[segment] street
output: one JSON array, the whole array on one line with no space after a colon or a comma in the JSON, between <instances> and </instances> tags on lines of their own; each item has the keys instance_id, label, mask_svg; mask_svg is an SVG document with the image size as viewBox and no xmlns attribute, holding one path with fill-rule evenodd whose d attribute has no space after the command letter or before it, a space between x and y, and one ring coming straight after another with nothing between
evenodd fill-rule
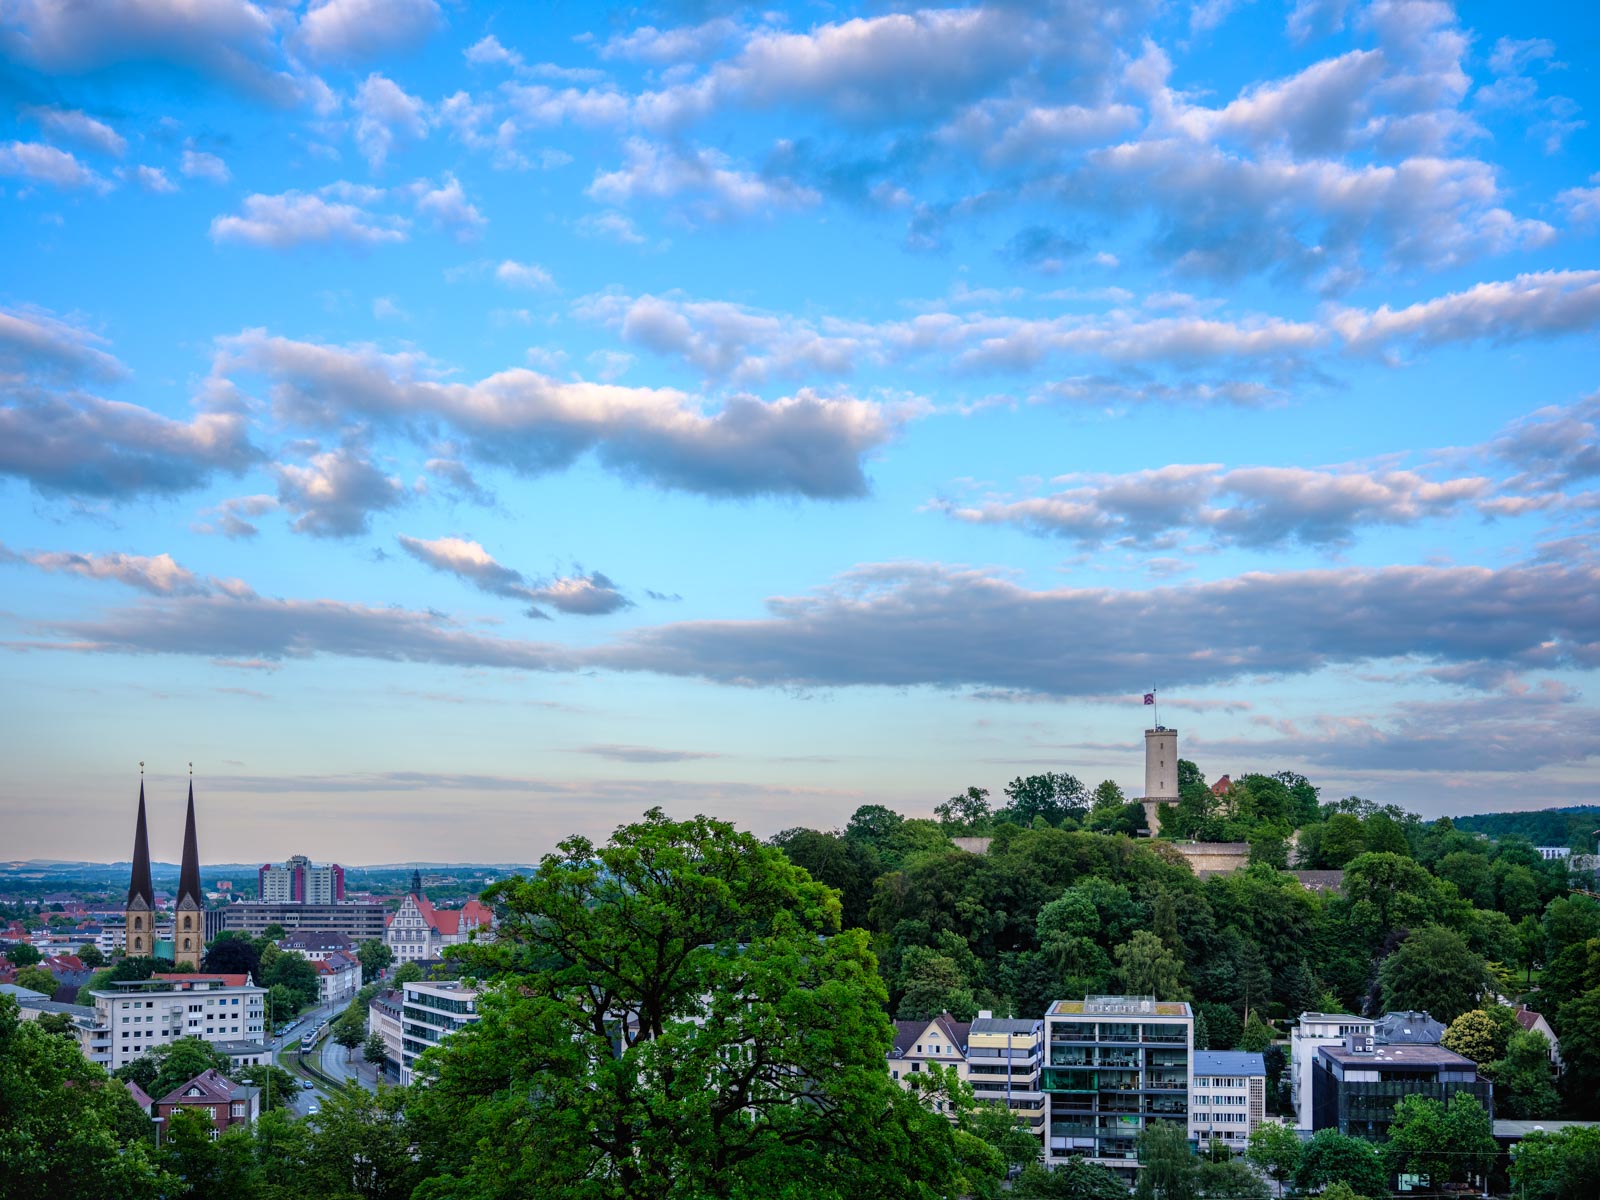
<instances>
[{"instance_id":1,"label":"street","mask_svg":"<svg viewBox=\"0 0 1600 1200\"><path fill-rule=\"evenodd\" d=\"M350 1005L352 996L308 1009L281 1037L275 1036L270 1039L274 1062L296 1078L296 1090L286 1103L287 1109L302 1117L308 1116L313 1105L320 1107L327 1095L327 1085L300 1070L299 1043L307 1033L312 1032L325 1020L331 1023ZM305 1061L339 1083L355 1082L375 1092L376 1069L361 1061L361 1047L350 1052L351 1060L347 1065L345 1049L333 1042L330 1034L322 1039L317 1048L304 1055ZM302 1085L309 1080L313 1086L308 1090Z\"/></svg>"}]
</instances>

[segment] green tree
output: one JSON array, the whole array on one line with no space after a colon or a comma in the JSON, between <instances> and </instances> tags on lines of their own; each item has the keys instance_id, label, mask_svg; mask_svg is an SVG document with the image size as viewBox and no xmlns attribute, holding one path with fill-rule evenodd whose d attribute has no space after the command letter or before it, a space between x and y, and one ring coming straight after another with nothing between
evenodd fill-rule
<instances>
[{"instance_id":1,"label":"green tree","mask_svg":"<svg viewBox=\"0 0 1600 1200\"><path fill-rule=\"evenodd\" d=\"M1462 896L1479 908L1493 908L1495 900L1495 879L1493 866L1485 855L1471 851L1457 851L1446 855L1435 865L1434 872L1439 877L1454 883Z\"/></svg>"},{"instance_id":2,"label":"green tree","mask_svg":"<svg viewBox=\"0 0 1600 1200\"><path fill-rule=\"evenodd\" d=\"M971 988L957 961L953 958L926 947L913 947L906 951L902 964L901 977L904 993L895 1013L898 1019L930 1019L948 1010L957 1020L970 1021L977 1011L977 1005Z\"/></svg>"},{"instance_id":3,"label":"green tree","mask_svg":"<svg viewBox=\"0 0 1600 1200\"><path fill-rule=\"evenodd\" d=\"M291 1073L274 1065L264 1063L231 1069L225 1073L227 1077L238 1083L261 1088L262 1113L288 1107L293 1096L300 1091L300 1085Z\"/></svg>"},{"instance_id":4,"label":"green tree","mask_svg":"<svg viewBox=\"0 0 1600 1200\"><path fill-rule=\"evenodd\" d=\"M1272 1027L1265 1022L1256 1011L1252 1011L1243 1028L1239 1044L1241 1050L1252 1053L1263 1053L1270 1047L1276 1035Z\"/></svg>"},{"instance_id":5,"label":"green tree","mask_svg":"<svg viewBox=\"0 0 1600 1200\"><path fill-rule=\"evenodd\" d=\"M149 1121L134 1102L126 1089L84 1058L76 1045L39 1029L35 1021L23 1021L14 999L0 994L0 1182L7 1200L150 1200L170 1194L176 1183L155 1164Z\"/></svg>"},{"instance_id":6,"label":"green tree","mask_svg":"<svg viewBox=\"0 0 1600 1200\"><path fill-rule=\"evenodd\" d=\"M980 835L988 832L992 816L988 799L989 790L973 786L935 807L935 814L940 826L946 834L951 836Z\"/></svg>"},{"instance_id":7,"label":"green tree","mask_svg":"<svg viewBox=\"0 0 1600 1200\"><path fill-rule=\"evenodd\" d=\"M106 957L99 948L97 944L91 942L81 946L77 952L77 956L84 966L95 970L105 965Z\"/></svg>"},{"instance_id":8,"label":"green tree","mask_svg":"<svg viewBox=\"0 0 1600 1200\"><path fill-rule=\"evenodd\" d=\"M1520 1200L1591 1200L1600 1193L1600 1128L1569 1126L1556 1133L1540 1130L1533 1131L1512 1149L1510 1176L1512 1194Z\"/></svg>"},{"instance_id":9,"label":"green tree","mask_svg":"<svg viewBox=\"0 0 1600 1200\"><path fill-rule=\"evenodd\" d=\"M1442 1101L1418 1095L1405 1096L1398 1101L1382 1155L1391 1174L1416 1174L1428 1176L1436 1186L1445 1181L1460 1183L1489 1172L1498 1152L1488 1115L1473 1095L1457 1092L1447 1108Z\"/></svg>"},{"instance_id":10,"label":"green tree","mask_svg":"<svg viewBox=\"0 0 1600 1200\"><path fill-rule=\"evenodd\" d=\"M722 822L700 817L679 823L654 810L600 847L581 837L565 840L531 878L513 878L485 892L504 912L495 940L451 949L480 978L499 980L480 1000L481 1017L419 1061L427 1086L411 1090L407 1124L440 1166L415 1200L553 1195L609 1196L619 1200L771 1194L775 1181L804 1179L810 1194L903 1197L951 1187L962 1174L955 1129L890 1080L885 1064L891 1040L884 990L863 930L840 930L838 897L772 848Z\"/></svg>"},{"instance_id":11,"label":"green tree","mask_svg":"<svg viewBox=\"0 0 1600 1200\"><path fill-rule=\"evenodd\" d=\"M208 972L246 974L260 984L263 980L261 952L249 938L233 932L226 932L210 943L204 959L205 968Z\"/></svg>"},{"instance_id":12,"label":"green tree","mask_svg":"<svg viewBox=\"0 0 1600 1200\"><path fill-rule=\"evenodd\" d=\"M366 1025L364 1013L353 1006L346 1009L334 1023L331 1032L334 1041L346 1050L346 1060L351 1052L366 1040Z\"/></svg>"},{"instance_id":13,"label":"green tree","mask_svg":"<svg viewBox=\"0 0 1600 1200\"><path fill-rule=\"evenodd\" d=\"M407 962L395 969L389 979L395 989L402 989L405 983L421 982L425 979L425 975L420 965L415 962Z\"/></svg>"},{"instance_id":14,"label":"green tree","mask_svg":"<svg viewBox=\"0 0 1600 1200\"><path fill-rule=\"evenodd\" d=\"M232 1130L217 1138L213 1125L204 1114L194 1109L179 1109L168 1117L159 1154L160 1161L174 1179L182 1182L167 1194L174 1200L212 1200L216 1197L249 1195L254 1189L255 1166L249 1132L243 1129Z\"/></svg>"},{"instance_id":15,"label":"green tree","mask_svg":"<svg viewBox=\"0 0 1600 1200\"><path fill-rule=\"evenodd\" d=\"M1485 1066L1504 1058L1510 1037L1519 1028L1512 1010L1502 1005L1493 1005L1464 1012L1451 1022L1442 1039L1443 1047Z\"/></svg>"},{"instance_id":16,"label":"green tree","mask_svg":"<svg viewBox=\"0 0 1600 1200\"><path fill-rule=\"evenodd\" d=\"M785 831L773 837L770 842L782 849L791 862L804 868L813 878L840 891L843 924L847 927L867 927L874 884L881 871L881 859L870 847L837 834L800 828Z\"/></svg>"},{"instance_id":17,"label":"green tree","mask_svg":"<svg viewBox=\"0 0 1600 1200\"><path fill-rule=\"evenodd\" d=\"M1140 1168L1135 1194L1136 1200L1196 1200L1199 1196L1199 1163L1190 1147L1183 1124L1174 1121L1154 1120L1148 1123L1138 1139Z\"/></svg>"},{"instance_id":18,"label":"green tree","mask_svg":"<svg viewBox=\"0 0 1600 1200\"><path fill-rule=\"evenodd\" d=\"M1440 926L1427 926L1413 931L1399 947L1383 961L1379 976L1383 1002L1387 1011L1422 1010L1447 1023L1474 1006L1493 982L1483 960L1472 953L1459 933Z\"/></svg>"},{"instance_id":19,"label":"green tree","mask_svg":"<svg viewBox=\"0 0 1600 1200\"><path fill-rule=\"evenodd\" d=\"M268 991L268 1007L274 1021L280 1023L294 1019L306 1006L300 992L295 989L280 984L270 987Z\"/></svg>"},{"instance_id":20,"label":"green tree","mask_svg":"<svg viewBox=\"0 0 1600 1200\"><path fill-rule=\"evenodd\" d=\"M1575 1116L1592 1119L1600 1115L1600 987L1561 1005L1556 1014L1555 1026L1565 1069L1561 1078L1561 1090Z\"/></svg>"},{"instance_id":21,"label":"green tree","mask_svg":"<svg viewBox=\"0 0 1600 1200\"><path fill-rule=\"evenodd\" d=\"M1516 926L1517 946L1516 963L1525 970L1525 982L1531 986L1532 971L1544 961L1545 949L1545 936L1543 926L1537 918L1531 915L1523 918Z\"/></svg>"},{"instance_id":22,"label":"green tree","mask_svg":"<svg viewBox=\"0 0 1600 1200\"><path fill-rule=\"evenodd\" d=\"M1209 1200L1271 1200L1272 1193L1262 1179L1244 1163L1233 1159L1225 1148L1221 1148L1222 1159L1200 1163L1198 1174L1199 1192Z\"/></svg>"},{"instance_id":23,"label":"green tree","mask_svg":"<svg viewBox=\"0 0 1600 1200\"><path fill-rule=\"evenodd\" d=\"M1153 995L1164 1000L1179 1000L1187 998L1188 993L1180 981L1182 963L1154 934L1141 930L1114 951L1118 978L1125 992L1134 995Z\"/></svg>"},{"instance_id":24,"label":"green tree","mask_svg":"<svg viewBox=\"0 0 1600 1200\"><path fill-rule=\"evenodd\" d=\"M1066 818L1081 818L1088 810L1088 796L1083 783L1072 774L1048 772L1043 774L1015 778L1003 789L1009 802L995 814L997 820L1008 821L1024 827L1031 827L1035 820L1041 818L1050 825L1059 826Z\"/></svg>"},{"instance_id":25,"label":"green tree","mask_svg":"<svg viewBox=\"0 0 1600 1200\"><path fill-rule=\"evenodd\" d=\"M376 1095L361 1087L349 1087L330 1093L321 1104L321 1111L315 1119L304 1169L304 1194L353 1200L410 1200L434 1165L417 1150L415 1138L404 1119L405 1092L380 1085Z\"/></svg>"},{"instance_id":26,"label":"green tree","mask_svg":"<svg viewBox=\"0 0 1600 1200\"><path fill-rule=\"evenodd\" d=\"M1305 1146L1300 1166L1296 1174L1296 1186L1303 1191L1314 1191L1336 1182L1343 1182L1365 1197L1382 1197L1387 1195L1387 1174L1376 1149L1370 1142L1343 1134L1334 1129L1323 1129L1314 1134Z\"/></svg>"},{"instance_id":27,"label":"green tree","mask_svg":"<svg viewBox=\"0 0 1600 1200\"><path fill-rule=\"evenodd\" d=\"M363 1057L366 1062L376 1067L381 1067L387 1062L387 1051L386 1044L381 1034L374 1032L368 1036L363 1044Z\"/></svg>"},{"instance_id":28,"label":"green tree","mask_svg":"<svg viewBox=\"0 0 1600 1200\"><path fill-rule=\"evenodd\" d=\"M13 967L20 968L35 966L41 961L43 956L34 946L25 942L20 942L6 948L3 956L10 962Z\"/></svg>"},{"instance_id":29,"label":"green tree","mask_svg":"<svg viewBox=\"0 0 1600 1200\"><path fill-rule=\"evenodd\" d=\"M1302 1160L1304 1147L1298 1134L1294 1129L1277 1122L1264 1122L1250 1135L1246 1155L1248 1161L1276 1184L1280 1197L1285 1182L1294 1176Z\"/></svg>"},{"instance_id":30,"label":"green tree","mask_svg":"<svg viewBox=\"0 0 1600 1200\"><path fill-rule=\"evenodd\" d=\"M381 974L393 961L393 951L380 939L368 939L360 944L357 950L357 956L361 964L363 983L370 983L377 979Z\"/></svg>"},{"instance_id":31,"label":"green tree","mask_svg":"<svg viewBox=\"0 0 1600 1200\"><path fill-rule=\"evenodd\" d=\"M1536 1030L1519 1030L1508 1039L1505 1057L1492 1065L1497 1113L1508 1119L1536 1119L1551 1116L1559 1112L1560 1102L1553 1083L1553 1067L1548 1040Z\"/></svg>"},{"instance_id":32,"label":"green tree","mask_svg":"<svg viewBox=\"0 0 1600 1200\"><path fill-rule=\"evenodd\" d=\"M319 987L316 969L308 959L297 953L280 953L270 967L264 967L265 976L262 983L270 989L281 987L293 992L303 1007L313 1005L318 1001Z\"/></svg>"},{"instance_id":33,"label":"green tree","mask_svg":"<svg viewBox=\"0 0 1600 1200\"><path fill-rule=\"evenodd\" d=\"M117 1078L137 1083L155 1100L159 1100L184 1083L207 1070L214 1069L226 1075L231 1068L231 1059L199 1037L185 1037L166 1044L154 1046L146 1053L126 1064L115 1072Z\"/></svg>"},{"instance_id":34,"label":"green tree","mask_svg":"<svg viewBox=\"0 0 1600 1200\"><path fill-rule=\"evenodd\" d=\"M1127 1200L1129 1190L1114 1171L1081 1158L1071 1158L1050 1169L1036 1163L1026 1167L1013 1185L1011 1195L1019 1200Z\"/></svg>"},{"instance_id":35,"label":"green tree","mask_svg":"<svg viewBox=\"0 0 1600 1200\"><path fill-rule=\"evenodd\" d=\"M14 980L17 986L41 993L48 998L54 995L58 986L55 976L48 968L41 965L22 967L14 973Z\"/></svg>"}]
</instances>

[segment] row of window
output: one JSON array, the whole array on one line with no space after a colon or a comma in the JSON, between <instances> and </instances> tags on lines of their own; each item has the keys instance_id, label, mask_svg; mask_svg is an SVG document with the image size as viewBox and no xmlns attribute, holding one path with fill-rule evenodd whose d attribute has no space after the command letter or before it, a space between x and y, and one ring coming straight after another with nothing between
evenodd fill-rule
<instances>
[{"instance_id":1,"label":"row of window","mask_svg":"<svg viewBox=\"0 0 1600 1200\"><path fill-rule=\"evenodd\" d=\"M1245 1088L1249 1085L1250 1077L1235 1077L1195 1076L1194 1087Z\"/></svg>"}]
</instances>

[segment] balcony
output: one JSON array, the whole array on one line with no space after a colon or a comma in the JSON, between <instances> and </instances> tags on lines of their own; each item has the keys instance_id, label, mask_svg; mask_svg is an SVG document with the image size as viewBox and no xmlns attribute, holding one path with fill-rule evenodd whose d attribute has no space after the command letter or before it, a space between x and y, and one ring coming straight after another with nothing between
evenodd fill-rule
<instances>
[{"instance_id":1,"label":"balcony","mask_svg":"<svg viewBox=\"0 0 1600 1200\"><path fill-rule=\"evenodd\" d=\"M1052 1047L1049 1061L1051 1066L1085 1067L1093 1064L1093 1055L1090 1050L1081 1048Z\"/></svg>"},{"instance_id":2,"label":"balcony","mask_svg":"<svg viewBox=\"0 0 1600 1200\"><path fill-rule=\"evenodd\" d=\"M1045 1091L1091 1093L1098 1090L1099 1086L1096 1074L1088 1070L1062 1070L1046 1069L1043 1073L1042 1085Z\"/></svg>"},{"instance_id":3,"label":"balcony","mask_svg":"<svg viewBox=\"0 0 1600 1200\"><path fill-rule=\"evenodd\" d=\"M1187 1091L1188 1079L1185 1074L1152 1072L1146 1075L1145 1090L1158 1091Z\"/></svg>"}]
</instances>

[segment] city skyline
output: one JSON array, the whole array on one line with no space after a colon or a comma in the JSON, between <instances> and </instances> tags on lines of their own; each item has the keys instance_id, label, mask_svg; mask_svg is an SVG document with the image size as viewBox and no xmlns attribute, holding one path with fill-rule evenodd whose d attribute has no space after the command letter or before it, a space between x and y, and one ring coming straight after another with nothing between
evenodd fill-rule
<instances>
[{"instance_id":1,"label":"city skyline","mask_svg":"<svg viewBox=\"0 0 1600 1200\"><path fill-rule=\"evenodd\" d=\"M1587 803L1600 723L1591 695L1600 642L1596 333L1600 320L1600 151L1589 18L1576 7L1408 0L756 8L660 5L537 11L419 0L257 1L107 3L93 26L28 3L0 12L0 206L10 237L0 292L1 819L12 858L122 859L143 760L154 845L175 831L190 760L207 858L220 862L532 861L570 833L599 837L653 806L730 818L764 836L793 825L836 827L867 802L922 816L953 793L1051 769L1141 792L1147 690L1206 776L1282 770L1426 816Z\"/></svg>"}]
</instances>

